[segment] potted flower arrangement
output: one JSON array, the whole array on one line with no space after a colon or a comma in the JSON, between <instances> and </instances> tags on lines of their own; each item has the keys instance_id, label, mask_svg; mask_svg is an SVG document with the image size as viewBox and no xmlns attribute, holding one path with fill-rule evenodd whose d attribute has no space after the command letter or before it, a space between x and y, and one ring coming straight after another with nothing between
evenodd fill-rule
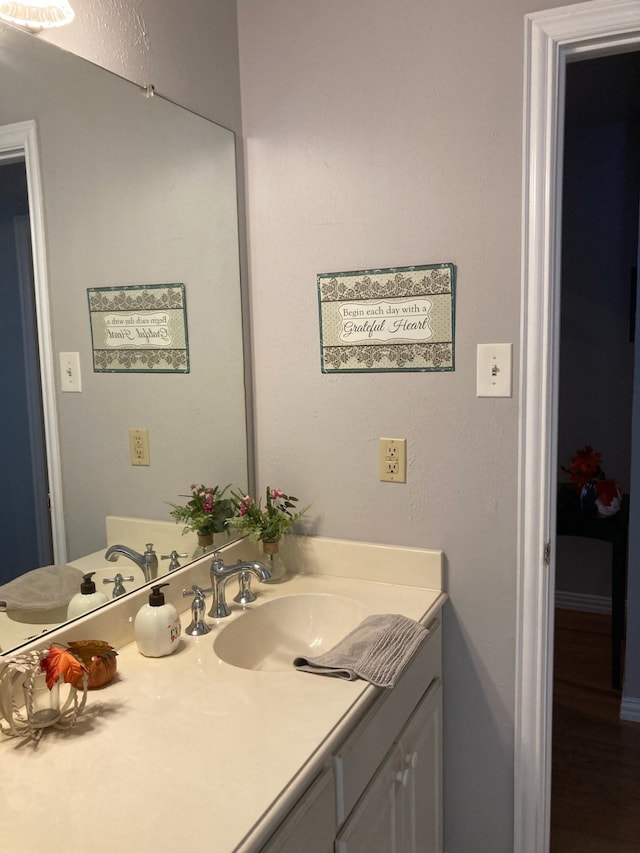
<instances>
[{"instance_id":1,"label":"potted flower arrangement","mask_svg":"<svg viewBox=\"0 0 640 853\"><path fill-rule=\"evenodd\" d=\"M587 445L575 452L568 467L561 467L564 472L569 474L571 482L575 484L578 492L581 508L585 515L599 517L608 517L614 515L620 510L622 497L620 488L614 480L608 479L601 465L602 461L602 454L594 450L593 446Z\"/></svg>"},{"instance_id":2,"label":"potted flower arrangement","mask_svg":"<svg viewBox=\"0 0 640 853\"><path fill-rule=\"evenodd\" d=\"M213 549L213 534L227 531L226 524L227 519L233 515L235 510L234 501L224 495L230 487L208 486L201 484L190 484L191 495L180 495L189 499L185 505L181 505L170 503L173 508L170 514L177 522L182 522L184 526L182 533L195 532L198 537L198 551L194 554L194 558L208 552Z\"/></svg>"},{"instance_id":3,"label":"potted flower arrangement","mask_svg":"<svg viewBox=\"0 0 640 853\"><path fill-rule=\"evenodd\" d=\"M279 550L280 539L291 530L296 521L309 509L308 505L296 511L297 497L286 494L278 489L266 487L265 504L259 499L257 501L248 494L244 496L232 493L236 513L226 520L227 526L245 534L253 541L261 541L268 568L271 574L270 582L280 582L286 575Z\"/></svg>"}]
</instances>

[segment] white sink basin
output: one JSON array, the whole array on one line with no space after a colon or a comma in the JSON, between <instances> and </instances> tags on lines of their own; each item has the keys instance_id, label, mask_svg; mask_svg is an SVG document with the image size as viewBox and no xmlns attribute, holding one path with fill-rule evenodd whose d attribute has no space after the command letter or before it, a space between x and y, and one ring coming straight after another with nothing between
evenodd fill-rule
<instances>
[{"instance_id":1,"label":"white sink basin","mask_svg":"<svg viewBox=\"0 0 640 853\"><path fill-rule=\"evenodd\" d=\"M251 609L224 627L214 642L214 651L221 660L240 668L265 671L283 671L292 669L294 658L300 656L316 656L325 652L334 646L372 612L360 601L332 594L296 594L273 599Z\"/></svg>"}]
</instances>

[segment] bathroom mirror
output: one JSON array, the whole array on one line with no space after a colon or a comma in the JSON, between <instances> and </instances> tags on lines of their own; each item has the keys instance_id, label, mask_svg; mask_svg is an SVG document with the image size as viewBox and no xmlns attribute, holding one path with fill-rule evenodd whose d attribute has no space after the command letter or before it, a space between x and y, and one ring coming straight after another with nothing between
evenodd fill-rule
<instances>
[{"instance_id":1,"label":"bathroom mirror","mask_svg":"<svg viewBox=\"0 0 640 853\"><path fill-rule=\"evenodd\" d=\"M111 515L171 521L169 502L181 503L192 482L246 488L248 477L244 350L240 282L235 147L234 133L157 96L150 97L137 86L81 58L0 23L0 127L34 120L40 165L55 404L58 430L67 563L98 550L105 544L105 517ZM181 283L185 293L189 372L95 372L87 289ZM79 353L81 392L62 391L59 353ZM131 466L129 429L148 429L150 466ZM23 538L33 535L28 517L0 520L3 537L9 523ZM186 552L189 546L176 523L175 549ZM128 561L121 559L113 569L127 575ZM123 543L140 549L142 543ZM10 478L2 488L10 491Z\"/></svg>"}]
</instances>

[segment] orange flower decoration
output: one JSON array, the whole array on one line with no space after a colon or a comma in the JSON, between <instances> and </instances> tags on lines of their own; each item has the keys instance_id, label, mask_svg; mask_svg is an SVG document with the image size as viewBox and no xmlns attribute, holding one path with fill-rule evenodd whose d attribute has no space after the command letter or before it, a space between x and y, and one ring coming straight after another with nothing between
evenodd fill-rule
<instances>
[{"instance_id":1,"label":"orange flower decoration","mask_svg":"<svg viewBox=\"0 0 640 853\"><path fill-rule=\"evenodd\" d=\"M45 657L40 662L40 669L45 672L47 686L51 690L60 676L63 675L65 682L77 687L81 682L83 674L86 670L85 665L74 655L69 650L52 646Z\"/></svg>"}]
</instances>

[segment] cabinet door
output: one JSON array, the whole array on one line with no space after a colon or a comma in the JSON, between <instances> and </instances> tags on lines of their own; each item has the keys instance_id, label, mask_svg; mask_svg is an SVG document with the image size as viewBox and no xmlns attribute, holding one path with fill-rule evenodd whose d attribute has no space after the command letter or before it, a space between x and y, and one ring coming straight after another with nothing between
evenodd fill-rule
<instances>
[{"instance_id":1,"label":"cabinet door","mask_svg":"<svg viewBox=\"0 0 640 853\"><path fill-rule=\"evenodd\" d=\"M401 783L398 777L402 775L399 770L402 760L399 748L394 745L337 837L335 849L336 853L403 853L398 845L398 830L401 819L400 812L399 792Z\"/></svg>"},{"instance_id":2,"label":"cabinet door","mask_svg":"<svg viewBox=\"0 0 640 853\"><path fill-rule=\"evenodd\" d=\"M442 849L442 691L440 678L432 686L418 706L402 731L398 740L402 756L401 806L403 818L399 829L401 850L405 853L441 853Z\"/></svg>"},{"instance_id":3,"label":"cabinet door","mask_svg":"<svg viewBox=\"0 0 640 853\"><path fill-rule=\"evenodd\" d=\"M334 768L336 775L338 795L337 803L338 823L342 824L355 806L406 723L411 712L417 707L429 685L441 676L442 667L441 632L440 620L434 620L429 627L431 633L417 651L414 658L392 690L380 690L377 699L334 755Z\"/></svg>"},{"instance_id":4,"label":"cabinet door","mask_svg":"<svg viewBox=\"0 0 640 853\"><path fill-rule=\"evenodd\" d=\"M261 853L328 853L333 853L336 824L335 809L335 791L333 774L330 769L326 769L304 794L268 842L261 849Z\"/></svg>"}]
</instances>

